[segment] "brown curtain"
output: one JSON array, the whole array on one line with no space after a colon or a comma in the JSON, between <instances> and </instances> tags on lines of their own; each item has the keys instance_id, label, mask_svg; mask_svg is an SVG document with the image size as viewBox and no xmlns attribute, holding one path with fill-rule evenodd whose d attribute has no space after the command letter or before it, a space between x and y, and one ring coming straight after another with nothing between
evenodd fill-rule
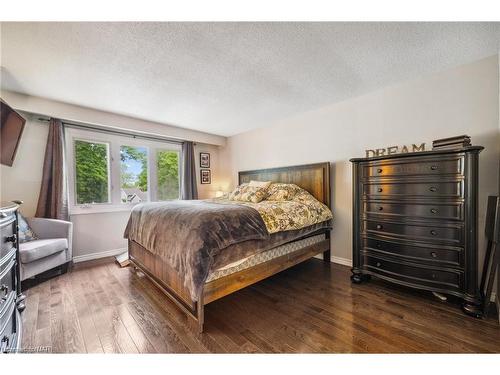
<instances>
[{"instance_id":1,"label":"brown curtain","mask_svg":"<svg viewBox=\"0 0 500 375\"><path fill-rule=\"evenodd\" d=\"M36 213L36 217L41 217L68 220L68 204L67 200L64 158L64 131L62 122L60 120L51 118L49 124L49 130L44 160L42 181Z\"/></svg>"},{"instance_id":2,"label":"brown curtain","mask_svg":"<svg viewBox=\"0 0 500 375\"><path fill-rule=\"evenodd\" d=\"M197 185L196 172L195 157L194 152L194 146L193 142L186 142L188 141L182 143L182 169L181 174L182 178L181 183L181 199L186 200L198 199Z\"/></svg>"}]
</instances>

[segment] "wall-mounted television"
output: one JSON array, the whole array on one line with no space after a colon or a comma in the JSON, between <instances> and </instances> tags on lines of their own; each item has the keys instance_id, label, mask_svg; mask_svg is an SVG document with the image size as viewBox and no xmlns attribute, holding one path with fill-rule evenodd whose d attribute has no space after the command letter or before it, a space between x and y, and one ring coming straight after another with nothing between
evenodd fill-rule
<instances>
[{"instance_id":1,"label":"wall-mounted television","mask_svg":"<svg viewBox=\"0 0 500 375\"><path fill-rule=\"evenodd\" d=\"M0 163L9 166L13 164L21 137L23 132L26 120L6 103L0 98L0 114L1 118L0 127L0 154L1 158Z\"/></svg>"}]
</instances>

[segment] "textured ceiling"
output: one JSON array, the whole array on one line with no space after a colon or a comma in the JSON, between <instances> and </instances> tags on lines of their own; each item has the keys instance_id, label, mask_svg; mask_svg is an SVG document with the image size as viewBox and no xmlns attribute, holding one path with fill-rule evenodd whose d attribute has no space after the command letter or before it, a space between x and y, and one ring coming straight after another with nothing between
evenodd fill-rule
<instances>
[{"instance_id":1,"label":"textured ceiling","mask_svg":"<svg viewBox=\"0 0 500 375\"><path fill-rule=\"evenodd\" d=\"M265 126L278 119L362 94L393 83L469 62L498 53L500 42L500 23L2 23L1 38L2 87L9 90L226 136Z\"/></svg>"}]
</instances>

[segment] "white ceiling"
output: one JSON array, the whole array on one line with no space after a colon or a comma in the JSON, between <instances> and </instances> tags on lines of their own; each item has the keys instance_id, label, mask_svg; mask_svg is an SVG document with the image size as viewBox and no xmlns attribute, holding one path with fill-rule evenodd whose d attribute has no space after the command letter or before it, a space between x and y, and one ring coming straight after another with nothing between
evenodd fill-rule
<instances>
[{"instance_id":1,"label":"white ceiling","mask_svg":"<svg viewBox=\"0 0 500 375\"><path fill-rule=\"evenodd\" d=\"M362 94L393 83L473 61L498 53L500 42L500 23L2 23L1 38L2 87L9 90L211 133L227 136L267 125L278 119Z\"/></svg>"}]
</instances>

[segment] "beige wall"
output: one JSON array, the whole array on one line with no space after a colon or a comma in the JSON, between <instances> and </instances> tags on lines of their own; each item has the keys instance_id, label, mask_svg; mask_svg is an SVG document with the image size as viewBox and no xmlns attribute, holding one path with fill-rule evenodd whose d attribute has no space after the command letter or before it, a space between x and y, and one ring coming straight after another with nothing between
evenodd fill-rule
<instances>
[{"instance_id":1,"label":"beige wall","mask_svg":"<svg viewBox=\"0 0 500 375\"><path fill-rule=\"evenodd\" d=\"M41 181L43 162L48 131L47 123L38 121L37 116L22 112L27 121L25 128L14 163L12 167L1 165L0 170L0 201L7 201L19 199L24 201L21 211L27 216L33 216L36 210ZM90 254L110 255L127 247L127 243L123 238L124 229L130 212L118 212L72 215L71 220L74 224L74 244L73 255L82 261ZM195 155L197 162L197 173L199 197L203 199L213 197L218 189L219 161L218 155L219 147L215 145L206 144L198 142L195 147ZM212 184L206 185L201 185L199 175L199 151L210 152L211 158ZM80 112L79 121L85 121L80 115L89 114L94 120L105 121L111 113L103 117L99 117L100 112L92 113L92 109L85 108ZM43 102L44 106L34 107L28 107L35 112L50 115L47 111L53 104L49 101L40 98L36 100ZM67 113L68 108L74 110L74 106L57 103L57 109L59 114ZM141 129L142 120L135 124L134 119L128 118L126 122L133 130ZM154 133L168 136L170 127L163 129L157 124ZM219 142L225 142L225 137L211 138L204 138L204 133L200 133L198 139L205 139ZM13 107L17 108L16 104L21 104L21 108L28 108L19 101L8 101L8 98L15 99L16 95L11 95L6 99ZM192 132L188 131L185 135L186 137L193 136Z\"/></svg>"},{"instance_id":2,"label":"beige wall","mask_svg":"<svg viewBox=\"0 0 500 375\"><path fill-rule=\"evenodd\" d=\"M88 214L72 215L71 220L74 226L73 251L73 256L76 261L83 261L102 256L109 256L118 254L126 250L127 246L127 240L123 238L123 233L131 212L125 211L120 212L115 212Z\"/></svg>"},{"instance_id":3,"label":"beige wall","mask_svg":"<svg viewBox=\"0 0 500 375\"><path fill-rule=\"evenodd\" d=\"M22 213L28 216L33 216L36 210L42 175L42 171L48 131L47 124L32 119L30 115L23 113L22 114L27 120L14 162L11 168L0 164L0 195L1 201L23 200Z\"/></svg>"},{"instance_id":4,"label":"beige wall","mask_svg":"<svg viewBox=\"0 0 500 375\"><path fill-rule=\"evenodd\" d=\"M211 198L215 197L215 192L221 189L219 181L221 173L220 169L219 154L219 148L218 146L203 144L195 144L195 152L196 166L198 186L198 194L200 199ZM199 158L199 152L206 152L210 153L210 165L212 184L200 184L201 179L200 175Z\"/></svg>"},{"instance_id":5,"label":"beige wall","mask_svg":"<svg viewBox=\"0 0 500 375\"><path fill-rule=\"evenodd\" d=\"M5 90L1 90L0 96L13 107L17 110L62 119L68 121L85 123L126 130L131 130L183 140L188 140L196 142L217 145L225 145L226 138L221 136L206 133L155 122L143 120L127 116L94 109L51 100L43 98L16 93Z\"/></svg>"},{"instance_id":6,"label":"beige wall","mask_svg":"<svg viewBox=\"0 0 500 375\"><path fill-rule=\"evenodd\" d=\"M221 178L221 183L234 186L237 178L237 171L244 170L328 161L332 163L332 207L334 215L334 227L332 235L332 258L351 259L352 210L351 205L351 165L348 158L364 156L365 149L425 142L430 150L433 139L464 134L470 135L474 144L486 146L480 157L479 233L483 234L486 196L498 193L499 154L500 148L498 109L499 105L498 84L498 57L494 56L477 62L383 89L369 94L298 115L275 123L271 126L228 138L227 146L220 151L222 169L230 172ZM481 234L480 253L484 252L483 239Z\"/></svg>"}]
</instances>

